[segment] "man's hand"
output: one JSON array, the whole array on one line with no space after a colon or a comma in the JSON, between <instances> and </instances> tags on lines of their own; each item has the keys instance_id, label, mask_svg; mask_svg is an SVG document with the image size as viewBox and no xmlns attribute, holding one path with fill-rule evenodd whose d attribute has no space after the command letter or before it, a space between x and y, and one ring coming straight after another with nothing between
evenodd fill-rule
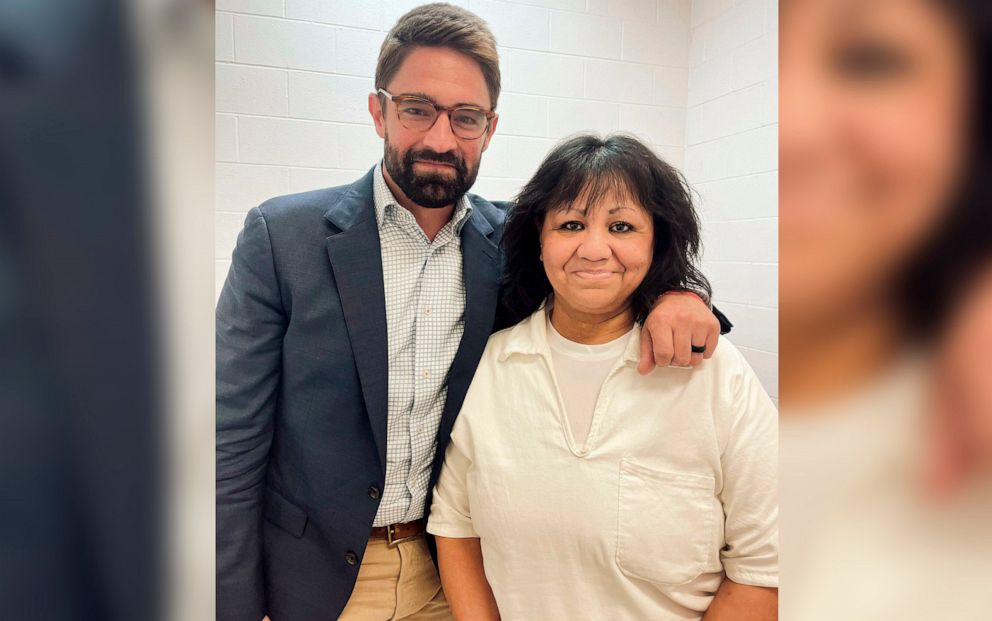
<instances>
[{"instance_id":1,"label":"man's hand","mask_svg":"<svg viewBox=\"0 0 992 621\"><path fill-rule=\"evenodd\" d=\"M925 473L930 489L939 497L949 496L969 482L992 472L992 384L989 380L990 356L992 349L992 264L980 276L953 316L938 348L936 361L935 410L929 430Z\"/></svg>"},{"instance_id":2,"label":"man's hand","mask_svg":"<svg viewBox=\"0 0 992 621\"><path fill-rule=\"evenodd\" d=\"M716 348L720 332L720 322L708 307L697 295L681 292L670 292L663 295L645 320L641 336L641 348L638 372L645 376L657 366L698 366L703 360L711 357ZM705 351L701 353L691 352L694 345L698 347L705 346Z\"/></svg>"}]
</instances>

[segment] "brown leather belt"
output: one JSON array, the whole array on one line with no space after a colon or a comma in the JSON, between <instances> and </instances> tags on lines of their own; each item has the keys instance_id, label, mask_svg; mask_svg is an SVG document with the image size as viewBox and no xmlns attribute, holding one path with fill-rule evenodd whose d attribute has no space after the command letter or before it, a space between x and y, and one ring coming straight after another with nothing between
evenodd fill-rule
<instances>
[{"instance_id":1,"label":"brown leather belt","mask_svg":"<svg viewBox=\"0 0 992 621\"><path fill-rule=\"evenodd\" d=\"M421 519L412 522L392 524L384 527L374 527L371 529L370 538L375 539L386 539L391 547L403 541L407 541L416 537L425 531L425 521Z\"/></svg>"}]
</instances>

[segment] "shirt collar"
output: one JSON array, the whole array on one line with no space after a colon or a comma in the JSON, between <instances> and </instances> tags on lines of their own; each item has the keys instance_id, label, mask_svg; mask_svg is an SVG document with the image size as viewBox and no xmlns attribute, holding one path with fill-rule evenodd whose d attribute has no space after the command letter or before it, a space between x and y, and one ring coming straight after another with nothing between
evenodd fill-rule
<instances>
[{"instance_id":1,"label":"shirt collar","mask_svg":"<svg viewBox=\"0 0 992 621\"><path fill-rule=\"evenodd\" d=\"M402 208L389 188L382 171L383 161L374 167L373 180L373 193L375 212L378 229L382 229L387 217L392 215L394 210ZM459 235L463 226L467 221L473 210L471 203L465 194L456 202L451 222L455 235Z\"/></svg>"},{"instance_id":2,"label":"shirt collar","mask_svg":"<svg viewBox=\"0 0 992 621\"><path fill-rule=\"evenodd\" d=\"M542 355L550 362L551 358L546 316L546 305L542 304L540 308L528 318L511 328L503 351L499 357L499 361L503 361L513 354L530 355ZM635 325L634 330L626 346L622 357L625 363L638 364L640 357L640 346L641 326Z\"/></svg>"}]
</instances>

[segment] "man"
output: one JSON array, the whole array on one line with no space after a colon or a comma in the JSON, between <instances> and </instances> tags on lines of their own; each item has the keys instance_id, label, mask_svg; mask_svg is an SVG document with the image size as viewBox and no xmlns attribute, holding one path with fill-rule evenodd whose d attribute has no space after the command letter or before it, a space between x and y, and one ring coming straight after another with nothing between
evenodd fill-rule
<instances>
[{"instance_id":1,"label":"man","mask_svg":"<svg viewBox=\"0 0 992 621\"><path fill-rule=\"evenodd\" d=\"M484 21L462 9L443 4L418 7L400 19L383 43L368 107L385 146L383 161L353 185L272 199L249 212L217 310L217 619L224 621L319 621L335 619L451 619L422 528L452 426L496 318L500 271L499 240L504 208L467 193L499 120L494 112L501 80L495 42ZM660 364L689 363L692 344L714 350L720 324L705 305L690 295L666 296L648 321ZM651 350L644 352L644 371L653 365Z\"/></svg>"}]
</instances>

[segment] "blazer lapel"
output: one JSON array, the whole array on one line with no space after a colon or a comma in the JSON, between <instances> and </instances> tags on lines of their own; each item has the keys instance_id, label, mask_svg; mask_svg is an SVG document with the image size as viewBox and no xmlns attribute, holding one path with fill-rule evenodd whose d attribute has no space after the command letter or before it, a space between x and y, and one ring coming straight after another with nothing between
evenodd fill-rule
<instances>
[{"instance_id":1,"label":"blazer lapel","mask_svg":"<svg viewBox=\"0 0 992 621\"><path fill-rule=\"evenodd\" d=\"M465 323L465 331L453 365L459 363L459 357L465 355L473 342L480 341L484 345L491 333L496 309L499 272L498 267L498 252L495 244L475 226L471 222L463 237L463 269L466 292ZM474 365L468 374L470 378L474 373Z\"/></svg>"},{"instance_id":2,"label":"blazer lapel","mask_svg":"<svg viewBox=\"0 0 992 621\"><path fill-rule=\"evenodd\" d=\"M382 467L386 465L388 349L385 300L379 236L374 210L370 174L355 184L352 190L325 217L341 230L326 239L327 251L335 278L370 423Z\"/></svg>"}]
</instances>

